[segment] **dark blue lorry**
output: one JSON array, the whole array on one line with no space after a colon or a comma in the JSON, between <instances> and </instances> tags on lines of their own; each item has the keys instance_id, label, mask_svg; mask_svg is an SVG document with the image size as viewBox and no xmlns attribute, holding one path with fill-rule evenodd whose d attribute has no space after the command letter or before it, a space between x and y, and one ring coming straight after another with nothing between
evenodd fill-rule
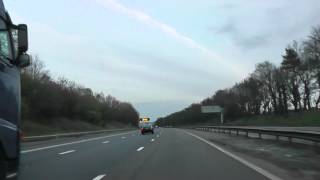
<instances>
[{"instance_id":1,"label":"dark blue lorry","mask_svg":"<svg viewBox=\"0 0 320 180\"><path fill-rule=\"evenodd\" d=\"M25 24L15 25L12 23L9 15L6 11L2 0L0 0L0 180L7 179L16 179L19 165L20 143L20 104L21 106L20 97L21 99L20 90L20 69L27 66L30 64L30 59L26 52L28 48L27 27Z\"/></svg>"}]
</instances>

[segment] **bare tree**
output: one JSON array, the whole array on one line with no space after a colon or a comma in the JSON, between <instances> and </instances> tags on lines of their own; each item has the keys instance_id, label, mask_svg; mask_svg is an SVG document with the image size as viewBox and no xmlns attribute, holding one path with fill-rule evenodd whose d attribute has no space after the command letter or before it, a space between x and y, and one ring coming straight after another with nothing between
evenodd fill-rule
<instances>
[{"instance_id":1,"label":"bare tree","mask_svg":"<svg viewBox=\"0 0 320 180\"><path fill-rule=\"evenodd\" d=\"M288 72L288 83L291 94L291 103L293 104L295 111L298 111L298 109L301 109L301 99L299 89L299 77L298 75L301 62L299 57L295 49L289 46L289 47L285 49L285 55L283 55L283 60L281 64L281 69L282 69Z\"/></svg>"},{"instance_id":2,"label":"bare tree","mask_svg":"<svg viewBox=\"0 0 320 180\"><path fill-rule=\"evenodd\" d=\"M306 65L308 66L308 71L310 72L310 76L311 76L314 78L317 85L318 93L318 97L316 98L315 107L318 108L319 108L320 98L320 26L319 26L312 29L311 33L306 41L304 41L304 54L307 60L306 63L307 61Z\"/></svg>"},{"instance_id":3,"label":"bare tree","mask_svg":"<svg viewBox=\"0 0 320 180\"><path fill-rule=\"evenodd\" d=\"M267 61L265 61L265 62L257 64L256 67L256 68L253 74L253 77L261 82L262 82L263 86L262 89L267 90L266 92L267 92L271 100L272 106L274 112L278 112L278 105L276 87L276 82L274 78L274 72L276 68L277 67L273 64Z\"/></svg>"}]
</instances>

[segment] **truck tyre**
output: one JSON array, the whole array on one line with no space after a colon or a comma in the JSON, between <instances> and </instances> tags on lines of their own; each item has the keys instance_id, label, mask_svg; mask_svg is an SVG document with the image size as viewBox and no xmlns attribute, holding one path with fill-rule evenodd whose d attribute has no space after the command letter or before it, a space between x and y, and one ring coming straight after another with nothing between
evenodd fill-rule
<instances>
[{"instance_id":1,"label":"truck tyre","mask_svg":"<svg viewBox=\"0 0 320 180\"><path fill-rule=\"evenodd\" d=\"M4 156L2 151L0 149L0 180L5 180L6 176L6 169L7 171L6 163L4 159Z\"/></svg>"}]
</instances>

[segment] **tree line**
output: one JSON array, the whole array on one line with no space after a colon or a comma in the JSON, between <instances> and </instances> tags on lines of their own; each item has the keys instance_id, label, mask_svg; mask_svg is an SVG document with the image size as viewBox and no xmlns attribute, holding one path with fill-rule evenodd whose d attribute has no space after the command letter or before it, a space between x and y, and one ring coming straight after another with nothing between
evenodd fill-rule
<instances>
[{"instance_id":1,"label":"tree line","mask_svg":"<svg viewBox=\"0 0 320 180\"><path fill-rule=\"evenodd\" d=\"M40 60L38 56L32 56L32 65L27 68L22 70L21 75L21 84L22 120L28 120L35 121L46 124L51 122L58 118L65 118L71 120L79 120L100 126L105 126L109 123L116 122L128 125L136 126L138 122L139 116L138 112L135 109L130 103L120 101L110 95L105 96L103 93L94 93L91 89L78 84L65 78L59 78L56 80L51 77L49 71L45 69L44 63Z\"/></svg>"},{"instance_id":2,"label":"tree line","mask_svg":"<svg viewBox=\"0 0 320 180\"><path fill-rule=\"evenodd\" d=\"M200 110L201 105L218 105L224 108L225 117L229 120L234 120L241 117L246 117L254 115L269 114L274 114L287 115L292 112L312 111L319 110L320 100L320 26L311 29L313 30L305 40L299 42L294 40L284 51L281 64L277 66L269 61L262 62L257 64L254 71L246 78L240 82L235 84L233 87L216 91L214 95L205 99L197 104L193 104L183 110L158 119L157 123L161 125L170 124L189 124L201 121L202 119L206 119L208 115L202 114Z\"/></svg>"}]
</instances>

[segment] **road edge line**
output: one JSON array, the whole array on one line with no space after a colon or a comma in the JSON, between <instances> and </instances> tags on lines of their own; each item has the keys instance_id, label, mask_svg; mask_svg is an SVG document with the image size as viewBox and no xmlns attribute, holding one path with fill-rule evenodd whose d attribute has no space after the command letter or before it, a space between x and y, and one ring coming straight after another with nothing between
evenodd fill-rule
<instances>
[{"instance_id":1,"label":"road edge line","mask_svg":"<svg viewBox=\"0 0 320 180\"><path fill-rule=\"evenodd\" d=\"M194 137L203 142L218 150L232 158L238 161L243 164L259 173L268 178L272 180L283 180L283 179L273 174L268 171L263 169L252 163L230 152L209 141L190 132L184 131L187 134Z\"/></svg>"}]
</instances>

